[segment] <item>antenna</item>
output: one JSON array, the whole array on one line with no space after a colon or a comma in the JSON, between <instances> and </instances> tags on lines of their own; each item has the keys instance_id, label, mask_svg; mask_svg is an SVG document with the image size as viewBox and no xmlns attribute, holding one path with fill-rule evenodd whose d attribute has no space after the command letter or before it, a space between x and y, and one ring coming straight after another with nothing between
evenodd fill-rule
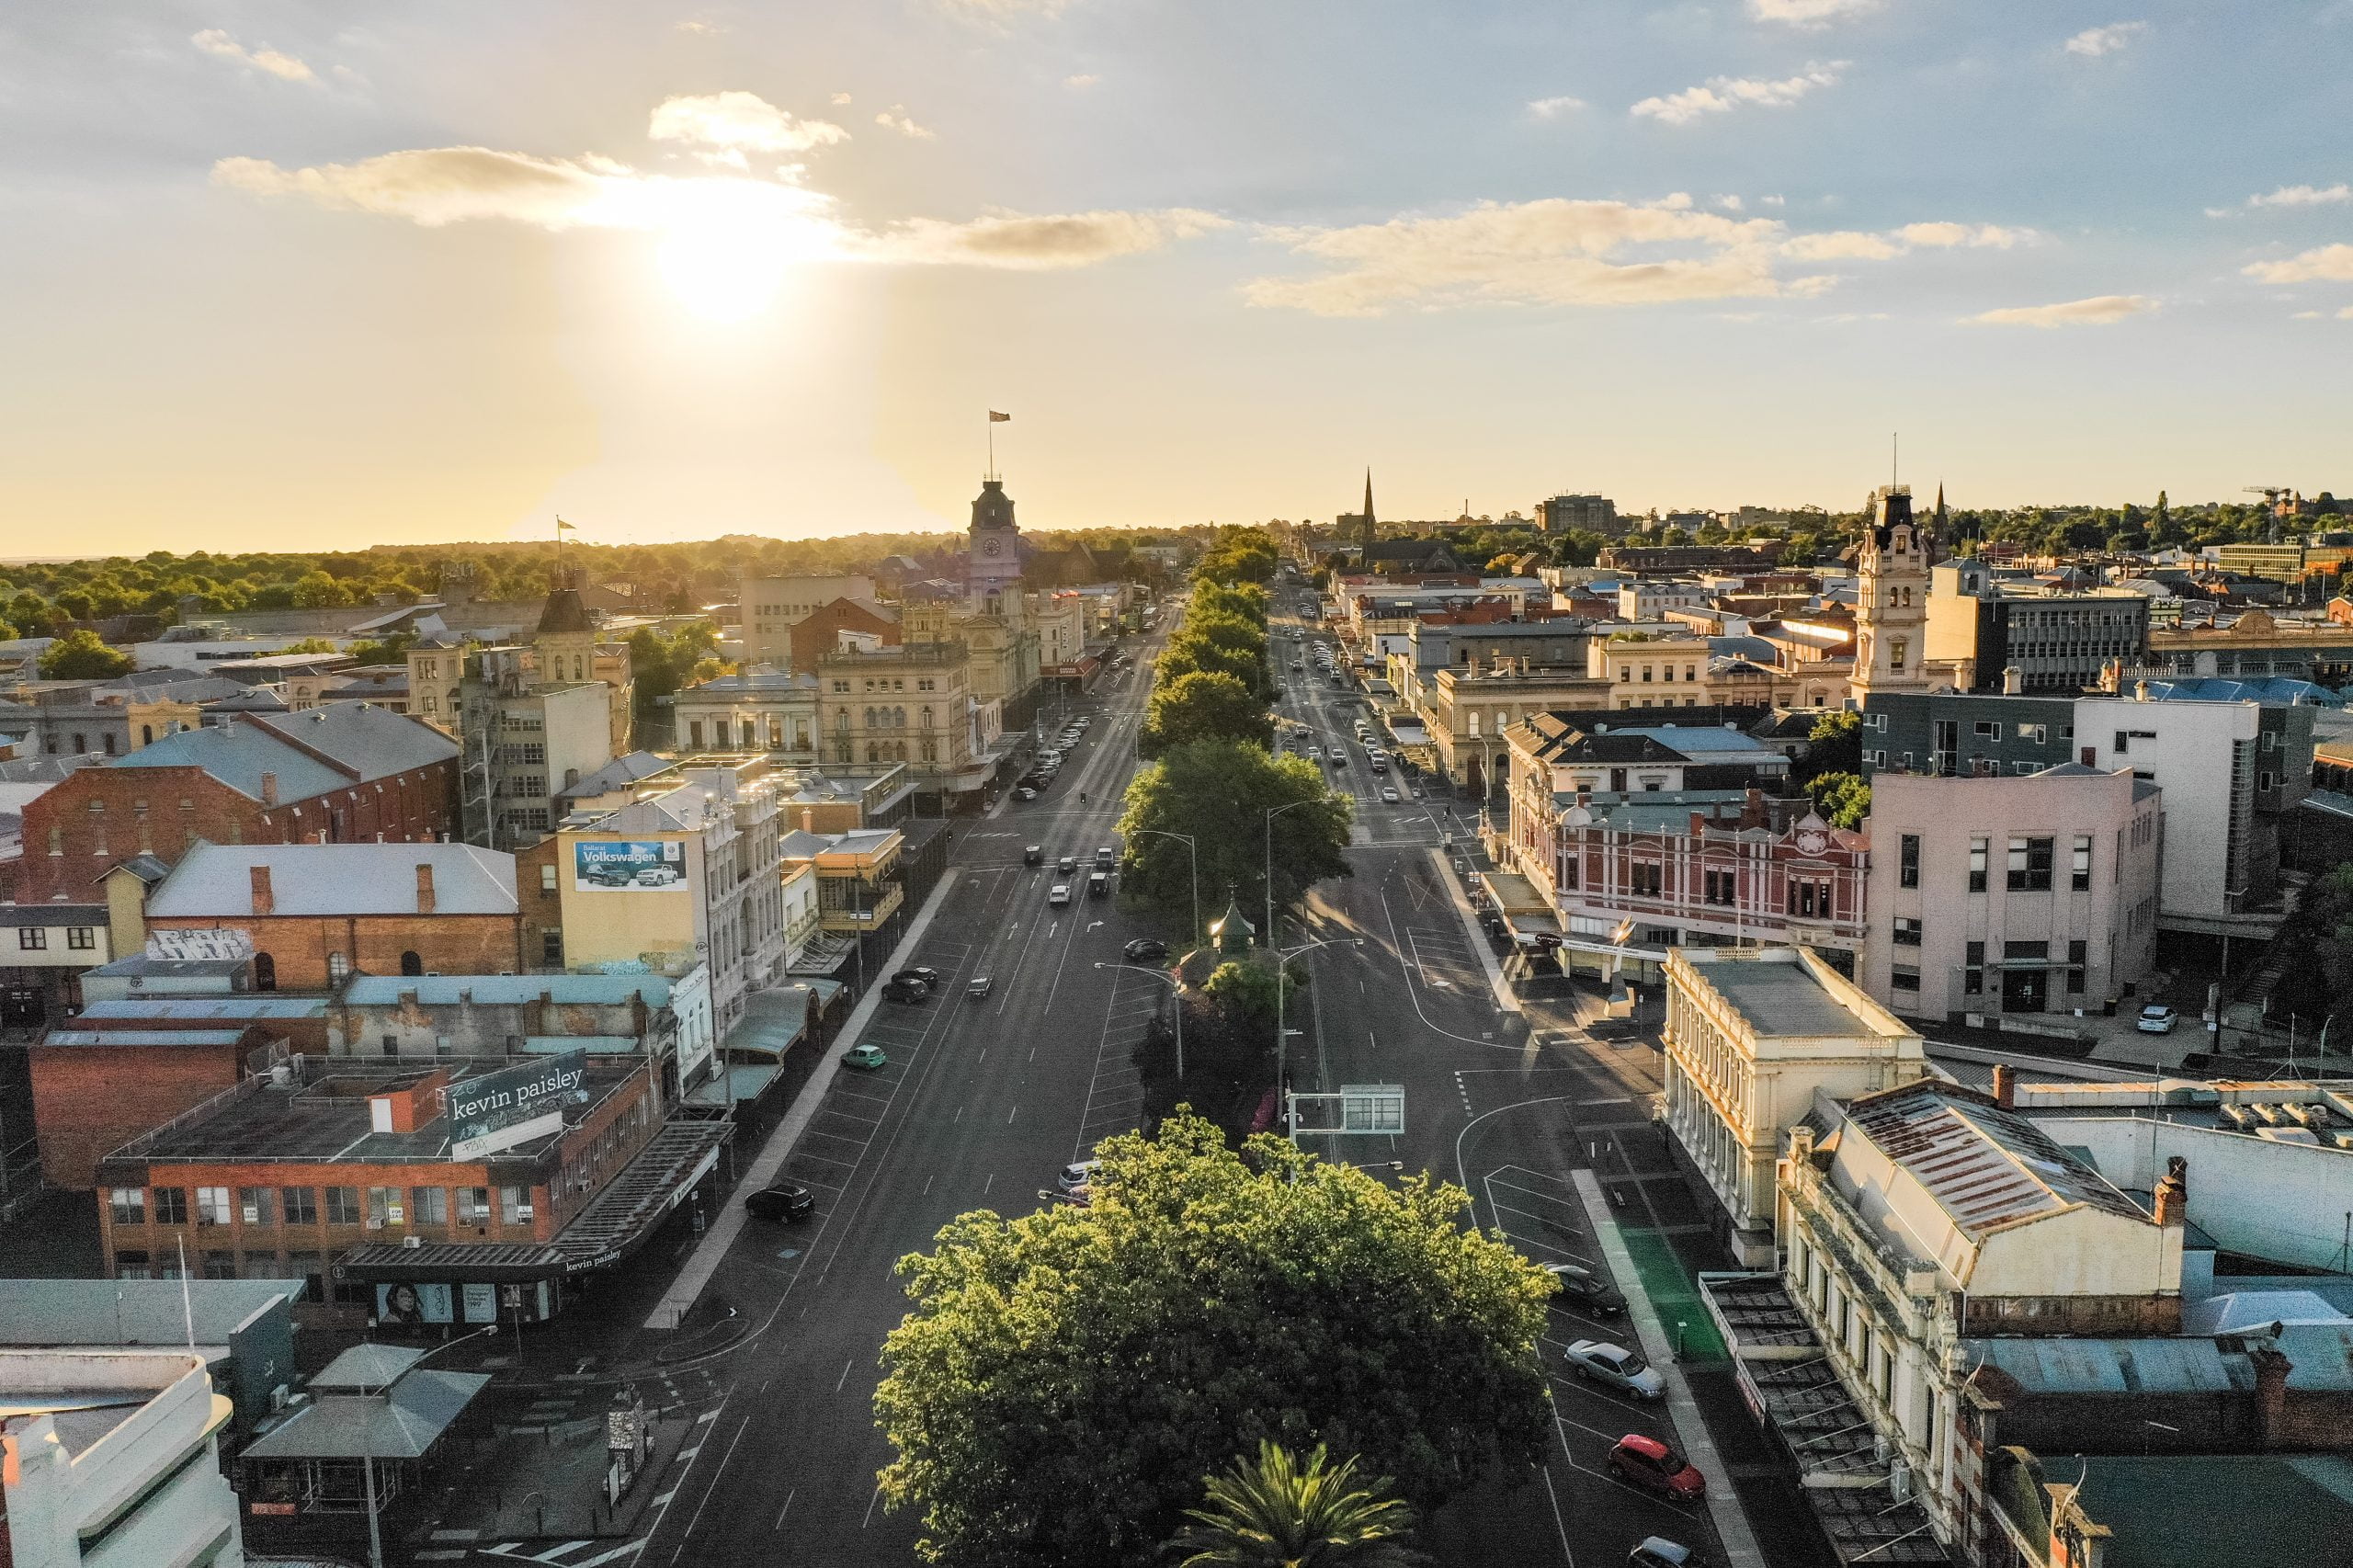
<instances>
[{"instance_id":1,"label":"antenna","mask_svg":"<svg viewBox=\"0 0 2353 1568\"><path fill-rule=\"evenodd\" d=\"M1893 432L1891 436L1891 489L1900 483L1900 432Z\"/></svg>"}]
</instances>

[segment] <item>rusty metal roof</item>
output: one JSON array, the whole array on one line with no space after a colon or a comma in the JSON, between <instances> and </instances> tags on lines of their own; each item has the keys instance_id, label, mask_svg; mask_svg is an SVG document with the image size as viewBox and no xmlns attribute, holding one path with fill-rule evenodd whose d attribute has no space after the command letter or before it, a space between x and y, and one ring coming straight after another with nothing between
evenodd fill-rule
<instances>
[{"instance_id":1,"label":"rusty metal roof","mask_svg":"<svg viewBox=\"0 0 2353 1568\"><path fill-rule=\"evenodd\" d=\"M2150 1216L2027 1118L1926 1079L1905 1088L1856 1102L1849 1115L1854 1127L1920 1183L1962 1233L1973 1239L2013 1222L2084 1205L2138 1220Z\"/></svg>"}]
</instances>

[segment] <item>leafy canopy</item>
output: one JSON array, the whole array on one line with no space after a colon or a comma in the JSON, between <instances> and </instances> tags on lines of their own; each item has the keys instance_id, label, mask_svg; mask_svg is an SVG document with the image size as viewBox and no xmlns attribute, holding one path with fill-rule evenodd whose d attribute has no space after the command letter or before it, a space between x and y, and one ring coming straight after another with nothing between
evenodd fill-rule
<instances>
[{"instance_id":1,"label":"leafy canopy","mask_svg":"<svg viewBox=\"0 0 2353 1568\"><path fill-rule=\"evenodd\" d=\"M1349 838L1350 798L1329 791L1319 768L1299 756L1271 755L1261 746L1242 742L1209 740L1174 745L1136 775L1129 787L1120 830L1127 847L1122 887L1181 918L1190 919L1194 863L1184 843L1160 835L1186 835L1195 842L1203 913L1221 907L1230 885L1256 925L1267 895L1269 808L1287 808L1270 821L1273 897L1278 907L1292 905L1318 881L1352 874L1344 851Z\"/></svg>"},{"instance_id":2,"label":"leafy canopy","mask_svg":"<svg viewBox=\"0 0 2353 1568\"><path fill-rule=\"evenodd\" d=\"M1834 828L1851 829L1859 828L1870 811L1870 787L1863 778L1851 772L1827 772L1816 776L1804 785L1824 817Z\"/></svg>"},{"instance_id":3,"label":"leafy canopy","mask_svg":"<svg viewBox=\"0 0 2353 1568\"><path fill-rule=\"evenodd\" d=\"M49 679L106 679L130 672L135 663L132 656L107 645L88 628L76 628L55 640L40 656L36 665L41 677Z\"/></svg>"},{"instance_id":4,"label":"leafy canopy","mask_svg":"<svg viewBox=\"0 0 2353 1568\"><path fill-rule=\"evenodd\" d=\"M1358 1453L1415 1508L1429 1509L1497 1469L1522 1471L1540 1455L1548 1415L1535 1341L1544 1326L1547 1281L1504 1242L1461 1227L1468 1196L1425 1175L1393 1187L1261 1135L1237 1154L1208 1121L1179 1115L1151 1139L1130 1133L1105 1142L1091 1209L1058 1208L1009 1219L983 1211L963 1215L939 1232L935 1251L901 1261L914 1309L885 1342L877 1415L896 1453L881 1478L886 1502L924 1511L926 1560L957 1568L1111 1568L1143 1561L1202 1499L1204 1476L1266 1440Z\"/></svg>"},{"instance_id":5,"label":"leafy canopy","mask_svg":"<svg viewBox=\"0 0 2353 1568\"><path fill-rule=\"evenodd\" d=\"M1139 736L1139 748L1145 756L1155 756L1170 746L1202 741L1237 741L1263 748L1271 744L1272 725L1267 708L1246 685L1223 672L1188 671L1157 687L1148 700Z\"/></svg>"}]
</instances>

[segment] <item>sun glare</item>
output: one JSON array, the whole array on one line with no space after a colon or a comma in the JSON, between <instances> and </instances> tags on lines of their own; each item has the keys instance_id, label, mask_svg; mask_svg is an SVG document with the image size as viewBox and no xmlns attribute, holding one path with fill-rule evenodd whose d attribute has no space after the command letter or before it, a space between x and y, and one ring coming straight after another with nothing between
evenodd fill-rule
<instances>
[{"instance_id":1,"label":"sun glare","mask_svg":"<svg viewBox=\"0 0 2353 1568\"><path fill-rule=\"evenodd\" d=\"M762 313L773 303L792 267L830 252L831 224L801 208L801 192L759 182L714 178L676 182L670 189L661 224L658 263L663 278L687 309L699 317L722 324L741 322Z\"/></svg>"}]
</instances>

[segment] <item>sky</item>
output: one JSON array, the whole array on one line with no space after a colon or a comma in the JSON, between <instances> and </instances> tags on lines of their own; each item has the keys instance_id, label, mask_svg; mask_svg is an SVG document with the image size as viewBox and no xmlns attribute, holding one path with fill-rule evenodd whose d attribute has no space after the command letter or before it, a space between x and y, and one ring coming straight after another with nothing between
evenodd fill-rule
<instances>
[{"instance_id":1,"label":"sky","mask_svg":"<svg viewBox=\"0 0 2353 1568\"><path fill-rule=\"evenodd\" d=\"M984 466L991 408L1006 485L1029 528L1323 518L1354 508L1369 466L1384 518L1525 512L1561 490L1609 494L1625 509L1856 504L1891 471L1968 506L2237 498L2248 484L2352 493L2353 0L847 0L688 5L652 0L385 0L359 5L200 3L10 7L0 48L0 555L545 538L560 514L586 540L617 542L961 527Z\"/></svg>"}]
</instances>

